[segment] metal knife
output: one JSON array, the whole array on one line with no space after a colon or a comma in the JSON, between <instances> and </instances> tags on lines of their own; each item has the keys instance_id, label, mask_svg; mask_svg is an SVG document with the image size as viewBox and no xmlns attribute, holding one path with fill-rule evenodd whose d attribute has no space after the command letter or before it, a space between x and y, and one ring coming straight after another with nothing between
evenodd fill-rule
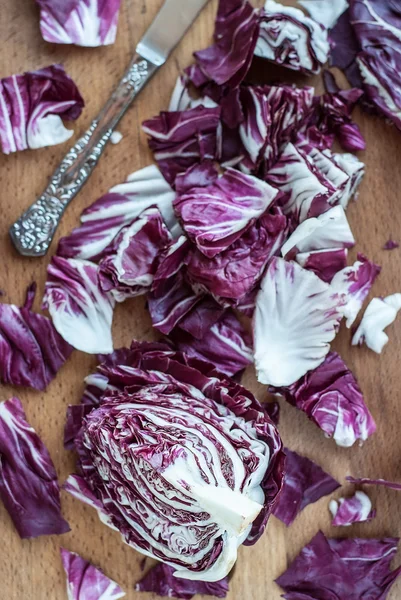
<instances>
[{"instance_id":1,"label":"metal knife","mask_svg":"<svg viewBox=\"0 0 401 600\"><path fill-rule=\"evenodd\" d=\"M43 193L10 228L10 236L18 252L25 256L35 257L45 255L50 245L64 211L86 182L95 168L114 129L138 94L157 70L166 60L208 0L165 0L155 19L136 48L136 52L123 77L112 95L86 132L64 158L52 176L48 185Z\"/></svg>"}]
</instances>

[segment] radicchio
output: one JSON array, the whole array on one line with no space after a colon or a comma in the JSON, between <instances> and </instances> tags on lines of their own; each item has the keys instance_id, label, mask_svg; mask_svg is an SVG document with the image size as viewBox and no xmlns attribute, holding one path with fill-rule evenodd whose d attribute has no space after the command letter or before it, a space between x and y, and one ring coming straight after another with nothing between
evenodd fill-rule
<instances>
[{"instance_id":1,"label":"radicchio","mask_svg":"<svg viewBox=\"0 0 401 600\"><path fill-rule=\"evenodd\" d=\"M58 144L68 140L74 132L64 127L62 120L76 120L80 115L84 106L84 102L76 85L66 73L62 66L57 64L35 71L0 79L0 141L3 153L8 154L14 152L29 149L35 149Z\"/></svg>"},{"instance_id":2,"label":"radicchio","mask_svg":"<svg viewBox=\"0 0 401 600\"><path fill-rule=\"evenodd\" d=\"M337 353L330 352L323 363L315 369L311 371L290 387L273 388L271 391L282 393L289 403L301 410L322 430L327 437L332 437L339 446L350 447L358 440L362 442L375 432L376 425L365 403L362 393L354 376Z\"/></svg>"},{"instance_id":3,"label":"radicchio","mask_svg":"<svg viewBox=\"0 0 401 600\"><path fill-rule=\"evenodd\" d=\"M145 210L153 206L157 206L161 213L166 224L173 236L177 237L180 233L180 228L175 217L172 204L175 197L175 193L154 164L131 174L125 183L115 186L105 195L100 198L82 212L81 217L81 225L72 231L70 235L61 239L58 246L57 254L65 258L77 258L89 260L96 260L111 253L113 247L112 242L122 228L129 225Z\"/></svg>"},{"instance_id":4,"label":"radicchio","mask_svg":"<svg viewBox=\"0 0 401 600\"><path fill-rule=\"evenodd\" d=\"M351 266L344 269L336 274L331 283L333 291L340 294L344 293L346 298L346 302L342 310L346 321L346 325L349 329L353 324L375 280L381 271L381 267L370 261L363 254L358 254L358 261Z\"/></svg>"},{"instance_id":5,"label":"radicchio","mask_svg":"<svg viewBox=\"0 0 401 600\"><path fill-rule=\"evenodd\" d=\"M274 516L278 518L288 526L294 521L296 517L306 506L317 501L322 497L331 493L340 487L340 484L317 464L308 458L286 448L285 451L286 458L283 488L273 512Z\"/></svg>"},{"instance_id":6,"label":"radicchio","mask_svg":"<svg viewBox=\"0 0 401 600\"><path fill-rule=\"evenodd\" d=\"M331 29L340 17L348 7L348 0L336 0L336 3L331 0L299 0L299 4L306 9L311 16L316 22L320 23L327 29Z\"/></svg>"},{"instance_id":7,"label":"radicchio","mask_svg":"<svg viewBox=\"0 0 401 600\"><path fill-rule=\"evenodd\" d=\"M67 592L69 600L117 600L124 597L125 593L119 585L110 579L99 569L76 553L60 548L61 557L67 580Z\"/></svg>"},{"instance_id":8,"label":"radicchio","mask_svg":"<svg viewBox=\"0 0 401 600\"><path fill-rule=\"evenodd\" d=\"M0 496L21 538L33 538L43 535L63 534L69 531L70 527L61 515L60 492L54 465L47 449L35 431L28 423L20 400L15 397L0 404Z\"/></svg>"},{"instance_id":9,"label":"radicchio","mask_svg":"<svg viewBox=\"0 0 401 600\"><path fill-rule=\"evenodd\" d=\"M72 44L93 47L113 44L116 38L118 18L121 0L35 0L40 8L40 28L44 41L61 44Z\"/></svg>"},{"instance_id":10,"label":"radicchio","mask_svg":"<svg viewBox=\"0 0 401 600\"><path fill-rule=\"evenodd\" d=\"M36 289L36 285L32 285L28 290L26 301L23 307L0 303L0 380L7 384L26 386L43 391L54 378L59 370L70 355L73 349L58 333L49 319L44 316L33 312L32 307Z\"/></svg>"},{"instance_id":11,"label":"radicchio","mask_svg":"<svg viewBox=\"0 0 401 600\"><path fill-rule=\"evenodd\" d=\"M372 510L372 504L368 496L364 492L356 491L354 496L346 498L339 498L339 500L331 500L329 504L329 509L333 517L332 526L349 526L354 523L364 522L372 520L375 517L376 511Z\"/></svg>"},{"instance_id":12,"label":"radicchio","mask_svg":"<svg viewBox=\"0 0 401 600\"><path fill-rule=\"evenodd\" d=\"M394 490L401 491L401 484L389 481L382 479L358 478L347 476L346 479L349 482L358 485L377 485L387 487Z\"/></svg>"},{"instance_id":13,"label":"radicchio","mask_svg":"<svg viewBox=\"0 0 401 600\"><path fill-rule=\"evenodd\" d=\"M401 572L401 567L391 571L390 564L397 551L398 538L370 539L349 538L329 539L320 531L302 551L285 572L275 581L286 591L285 600L308 600L312 598L327 599L337 599L359 600L363 598L380 599L384 600L394 582Z\"/></svg>"},{"instance_id":14,"label":"radicchio","mask_svg":"<svg viewBox=\"0 0 401 600\"><path fill-rule=\"evenodd\" d=\"M174 568L164 563L160 563L150 569L147 573L135 586L136 591L141 592L152 592L160 596L185 600L191 600L195 594L209 595L220 598L225 598L228 591L228 579L226 578L216 582L207 582L190 580L174 577Z\"/></svg>"},{"instance_id":15,"label":"radicchio","mask_svg":"<svg viewBox=\"0 0 401 600\"><path fill-rule=\"evenodd\" d=\"M327 35L327 30L315 21L304 14L300 9L282 5L272 0L267 0L260 16L260 31L255 50L255 55L269 60L285 67L310 74L319 72L321 67L327 60L330 48Z\"/></svg>"},{"instance_id":16,"label":"radicchio","mask_svg":"<svg viewBox=\"0 0 401 600\"><path fill-rule=\"evenodd\" d=\"M181 221L186 232L203 254L210 258L225 250L242 235L245 230L270 207L279 192L266 183L255 177L243 174L233 169L227 169L224 174L211 185L207 187L194 188L174 201L174 207Z\"/></svg>"},{"instance_id":17,"label":"radicchio","mask_svg":"<svg viewBox=\"0 0 401 600\"><path fill-rule=\"evenodd\" d=\"M225 577L234 564L239 543L252 544L261 536L281 487L283 472L283 456L278 432L261 406L251 393L232 381L226 380L210 365L174 352L161 344L134 343L123 364L105 364L99 369L112 385L124 391L103 395L99 407L93 409L86 417L76 440L82 476L70 478L67 489L99 510L101 519L119 530L126 542L137 549L176 568L175 576L202 581L218 581ZM191 526L196 519L196 530Z\"/></svg>"},{"instance_id":18,"label":"radicchio","mask_svg":"<svg viewBox=\"0 0 401 600\"><path fill-rule=\"evenodd\" d=\"M314 273L302 268L296 263L273 257L262 283L261 289L257 297L254 319L254 332L255 364L259 382L276 386L287 386L293 384L308 371L317 367L323 362L330 349L330 343L335 337L341 318L341 300L331 291L330 286L317 277Z\"/></svg>"},{"instance_id":19,"label":"radicchio","mask_svg":"<svg viewBox=\"0 0 401 600\"><path fill-rule=\"evenodd\" d=\"M384 298L375 298L371 300L352 339L352 345L360 345L364 343L373 351L380 354L389 340L388 336L383 330L392 323L393 323L401 307L401 293L396 293Z\"/></svg>"},{"instance_id":20,"label":"radicchio","mask_svg":"<svg viewBox=\"0 0 401 600\"><path fill-rule=\"evenodd\" d=\"M56 329L61 336L70 344L77 349L92 354L102 353L106 354L113 351L113 344L111 331L113 312L115 302L113 296L108 292L101 290L97 267L93 262L76 259L67 259L54 255L49 265L43 304L43 308L48 309Z\"/></svg>"},{"instance_id":21,"label":"radicchio","mask_svg":"<svg viewBox=\"0 0 401 600\"><path fill-rule=\"evenodd\" d=\"M295 256L295 260L304 268L312 271L324 281L330 283L335 275L337 273L345 268L347 264L347 259L348 251L344 248L311 251L309 252L299 253Z\"/></svg>"}]
</instances>

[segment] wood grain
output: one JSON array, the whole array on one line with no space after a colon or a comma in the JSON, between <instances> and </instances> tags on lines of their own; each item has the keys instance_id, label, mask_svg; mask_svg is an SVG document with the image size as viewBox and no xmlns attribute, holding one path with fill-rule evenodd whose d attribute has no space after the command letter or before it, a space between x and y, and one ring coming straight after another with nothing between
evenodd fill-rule
<instances>
[{"instance_id":1,"label":"wood grain","mask_svg":"<svg viewBox=\"0 0 401 600\"><path fill-rule=\"evenodd\" d=\"M334 344L358 377L378 426L377 434L362 447L339 449L302 415L289 406L283 405L280 429L286 445L310 456L342 482L347 474L380 477L401 481L400 384L401 318L390 329L390 342L380 357L365 349L351 349L349 332L343 331ZM85 130L118 79L141 36L161 5L161 0L123 0L117 42L109 48L87 49L46 44L41 38L38 26L38 12L32 0L0 0L0 77L41 67L54 62L62 62L78 84L87 103L83 115L74 126L77 135ZM11 600L62 600L66 598L64 577L59 556L59 545L78 552L101 567L127 590L127 600L138 598L132 587L140 576L141 555L121 543L119 535L101 524L92 510L63 493L63 510L72 527L71 534L21 542L4 508L0 506L2 541L0 548L1 597ZM399 199L401 187L401 134L378 119L357 115L358 120L367 139L368 150L363 157L368 167L358 201L350 206L348 214L357 242L357 251L363 252L383 266L383 271L374 289L375 296L401 291L400 250L385 252L381 247L389 237L401 239L401 208ZM230 600L277 600L281 592L273 581L320 527L326 534L369 537L401 534L401 497L394 491L373 488L370 493L379 515L372 523L345 529L331 530L326 498L308 507L289 529L273 518L264 537L253 548L242 548L231 583ZM213 1L204 11L182 43L130 110L119 129L125 135L119 146L110 146L90 181L68 210L56 239L76 226L81 210L113 185L124 180L127 174L150 163L151 157L140 127L141 121L166 108L177 75L191 60L191 53L211 42L215 5ZM7 156L0 155L1 220L0 235L0 288L5 291L4 302L22 303L27 284L34 280L38 281L39 291L36 306L39 310L48 259L28 259L17 256L8 239L7 228L43 189L48 177L68 149L65 145ZM78 401L83 388L82 379L94 368L95 360L76 351L45 394L1 386L1 400L18 393L23 402L29 420L48 446L62 482L74 469L74 456L63 449L62 434L66 405ZM117 307L114 323L115 345L128 344L132 337L147 339L155 337L142 298ZM257 384L251 368L243 380L262 400L268 399L265 387ZM394 586L389 598L393 600L401 597L401 581ZM352 491L348 485L341 493Z\"/></svg>"}]
</instances>

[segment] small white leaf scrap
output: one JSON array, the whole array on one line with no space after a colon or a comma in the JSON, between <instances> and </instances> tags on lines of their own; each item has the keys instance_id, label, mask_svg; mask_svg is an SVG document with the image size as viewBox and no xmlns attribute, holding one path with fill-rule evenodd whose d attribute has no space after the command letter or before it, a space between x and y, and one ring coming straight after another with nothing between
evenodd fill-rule
<instances>
[{"instance_id":1,"label":"small white leaf scrap","mask_svg":"<svg viewBox=\"0 0 401 600\"><path fill-rule=\"evenodd\" d=\"M364 342L369 348L375 352L380 354L383 348L387 343L389 339L384 329L393 323L401 307L401 293L396 293L384 298L374 298L369 304L364 314L360 324L352 339L352 345L360 345Z\"/></svg>"}]
</instances>

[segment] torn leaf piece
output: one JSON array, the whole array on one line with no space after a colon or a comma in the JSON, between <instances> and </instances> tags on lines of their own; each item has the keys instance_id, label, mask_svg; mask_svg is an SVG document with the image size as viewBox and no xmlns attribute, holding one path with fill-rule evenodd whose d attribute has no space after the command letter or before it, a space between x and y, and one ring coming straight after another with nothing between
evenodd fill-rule
<instances>
[{"instance_id":1,"label":"torn leaf piece","mask_svg":"<svg viewBox=\"0 0 401 600\"><path fill-rule=\"evenodd\" d=\"M382 479L358 478L347 476L346 480L357 485L377 485L387 487L394 490L401 491L401 483L397 483Z\"/></svg>"},{"instance_id":2,"label":"torn leaf piece","mask_svg":"<svg viewBox=\"0 0 401 600\"><path fill-rule=\"evenodd\" d=\"M44 41L61 44L74 44L80 46L94 47L113 44L116 38L118 18L121 0L65 0L35 0L40 8L40 28Z\"/></svg>"},{"instance_id":3,"label":"torn leaf piece","mask_svg":"<svg viewBox=\"0 0 401 600\"><path fill-rule=\"evenodd\" d=\"M272 0L267 0L260 14L260 30L255 51L255 55L269 60L284 67L309 74L318 73L328 58L330 48L326 29L312 19L308 17L299 9L282 5Z\"/></svg>"},{"instance_id":4,"label":"torn leaf piece","mask_svg":"<svg viewBox=\"0 0 401 600\"><path fill-rule=\"evenodd\" d=\"M113 312L115 301L111 294L102 290L100 286L97 266L91 262L78 259L66 259L55 255L48 266L43 308L49 310L54 326L61 336L76 349L92 354L102 353L107 354L113 352L113 344L111 331Z\"/></svg>"},{"instance_id":5,"label":"torn leaf piece","mask_svg":"<svg viewBox=\"0 0 401 600\"><path fill-rule=\"evenodd\" d=\"M315 536L303 549L284 574L275 581L286 591L285 600L339 599L359 600L363 598L375 600L384 600L393 584L401 572L401 566L391 572L390 565L397 551L398 538L369 539L351 538L327 539L320 530Z\"/></svg>"},{"instance_id":6,"label":"torn leaf piece","mask_svg":"<svg viewBox=\"0 0 401 600\"><path fill-rule=\"evenodd\" d=\"M369 497L363 491L356 491L354 496L337 500L332 499L329 504L329 509L333 517L332 526L349 526L355 523L370 521L375 517L376 511L372 510L372 504Z\"/></svg>"},{"instance_id":7,"label":"torn leaf piece","mask_svg":"<svg viewBox=\"0 0 401 600\"><path fill-rule=\"evenodd\" d=\"M206 187L194 188L175 200L174 207L187 234L205 256L212 258L226 249L241 236L244 231L270 207L279 192L264 181L254 177L240 172L230 168L210 186Z\"/></svg>"},{"instance_id":8,"label":"torn leaf piece","mask_svg":"<svg viewBox=\"0 0 401 600\"><path fill-rule=\"evenodd\" d=\"M29 149L35 149L59 144L68 140L73 135L73 131L64 127L63 120L69 121L78 119L85 103L75 83L66 73L62 66L55 64L36 71L29 72L0 79L0 141L3 153L8 154L14 152Z\"/></svg>"},{"instance_id":9,"label":"torn leaf piece","mask_svg":"<svg viewBox=\"0 0 401 600\"><path fill-rule=\"evenodd\" d=\"M357 381L352 373L338 354L334 352L330 352L322 363L315 369L309 372L294 384L288 387L272 388L271 391L275 393L281 393L289 403L301 410L322 430L327 437L332 437L339 446L346 447L351 447L357 440L364 441L376 431L376 425L367 407L362 393Z\"/></svg>"},{"instance_id":10,"label":"torn leaf piece","mask_svg":"<svg viewBox=\"0 0 401 600\"><path fill-rule=\"evenodd\" d=\"M370 261L363 254L358 254L358 261L351 266L344 269L336 274L331 283L333 291L340 294L345 294L346 301L342 309L346 322L347 329L352 326L374 282L381 271L381 267Z\"/></svg>"},{"instance_id":11,"label":"torn leaf piece","mask_svg":"<svg viewBox=\"0 0 401 600\"><path fill-rule=\"evenodd\" d=\"M288 258L292 258L298 253L334 248L349 248L356 244L346 216L343 207L339 205L329 210L316 218L310 218L300 224L282 247L281 252L283 257Z\"/></svg>"},{"instance_id":12,"label":"torn leaf piece","mask_svg":"<svg viewBox=\"0 0 401 600\"><path fill-rule=\"evenodd\" d=\"M219 581L213 582L206 582L195 580L196 581L174 577L175 568L163 563L159 563L148 571L144 577L135 585L135 590L139 592L152 592L159 596L173 598L177 598L183 600L191 600L195 594L209 595L220 598L225 598L228 591L228 579L227 577Z\"/></svg>"},{"instance_id":13,"label":"torn leaf piece","mask_svg":"<svg viewBox=\"0 0 401 600\"><path fill-rule=\"evenodd\" d=\"M295 258L296 262L304 268L312 271L324 281L330 283L335 275L337 273L346 267L347 263L347 258L348 252L346 248L333 248L335 249L323 250L319 250L301 253L296 254Z\"/></svg>"},{"instance_id":14,"label":"torn leaf piece","mask_svg":"<svg viewBox=\"0 0 401 600\"><path fill-rule=\"evenodd\" d=\"M312 272L304 269L294 262L288 262L280 258L273 258L268 268L257 297L253 328L254 334L255 364L259 382L275 386L287 386L293 384L308 372L322 363L330 348L330 343L337 333L341 316L341 307L342 299L333 293L330 287Z\"/></svg>"},{"instance_id":15,"label":"torn leaf piece","mask_svg":"<svg viewBox=\"0 0 401 600\"><path fill-rule=\"evenodd\" d=\"M322 497L331 493L341 486L332 476L327 473L317 464L308 458L290 450L286 447L284 451L286 456L284 481L282 490L276 505L273 511L274 516L289 526L306 506L317 501Z\"/></svg>"},{"instance_id":16,"label":"torn leaf piece","mask_svg":"<svg viewBox=\"0 0 401 600\"><path fill-rule=\"evenodd\" d=\"M176 195L155 165L151 165L131 174L125 183L113 187L110 191L84 210L80 217L81 225L72 231L70 235L60 239L57 250L57 254L65 258L79 258L87 260L96 260L112 252L112 242L122 228L129 225L145 210L153 206L158 207L168 228L174 237L178 237L181 231L174 213L172 204Z\"/></svg>"},{"instance_id":17,"label":"torn leaf piece","mask_svg":"<svg viewBox=\"0 0 401 600\"><path fill-rule=\"evenodd\" d=\"M149 208L142 213L131 225L121 230L113 242L114 253L102 259L99 265L99 277L101 288L106 292L111 291L117 302L121 302L128 298L143 294L150 289L157 266L157 259L162 250L170 243L171 237L158 208Z\"/></svg>"},{"instance_id":18,"label":"torn leaf piece","mask_svg":"<svg viewBox=\"0 0 401 600\"><path fill-rule=\"evenodd\" d=\"M389 340L388 336L383 330L393 323L401 307L401 293L396 293L384 298L375 298L371 300L352 339L352 345L360 345L364 343L373 351L380 354Z\"/></svg>"},{"instance_id":19,"label":"torn leaf piece","mask_svg":"<svg viewBox=\"0 0 401 600\"><path fill-rule=\"evenodd\" d=\"M0 496L21 538L33 538L43 535L63 534L70 531L70 527L61 515L60 492L56 471L52 460L46 447L36 432L28 423L20 400L15 397L0 404Z\"/></svg>"},{"instance_id":20,"label":"torn leaf piece","mask_svg":"<svg viewBox=\"0 0 401 600\"><path fill-rule=\"evenodd\" d=\"M0 378L3 383L28 387L43 391L54 378L74 349L57 332L51 320L44 316L33 312L32 307L36 289L36 283L28 289L26 302L23 307L0 303Z\"/></svg>"},{"instance_id":21,"label":"torn leaf piece","mask_svg":"<svg viewBox=\"0 0 401 600\"><path fill-rule=\"evenodd\" d=\"M119 585L110 579L99 569L76 553L60 548L61 557L67 581L67 592L69 600L117 600L124 597L125 593Z\"/></svg>"}]
</instances>

